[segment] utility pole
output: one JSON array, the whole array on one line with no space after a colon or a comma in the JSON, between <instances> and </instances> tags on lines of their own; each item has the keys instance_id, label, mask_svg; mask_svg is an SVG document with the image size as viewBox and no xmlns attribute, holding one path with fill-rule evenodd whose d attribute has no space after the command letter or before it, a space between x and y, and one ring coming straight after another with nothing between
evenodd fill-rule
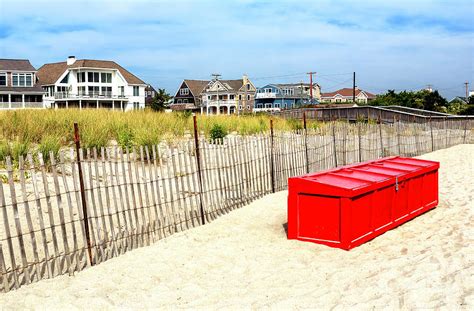
<instances>
[{"instance_id":1,"label":"utility pole","mask_svg":"<svg viewBox=\"0 0 474 311\"><path fill-rule=\"evenodd\" d=\"M316 72L311 71L307 73L310 77L310 104L314 103L313 102L313 82L311 81L313 81L312 77L313 79L313 74L316 75Z\"/></svg>"},{"instance_id":2,"label":"utility pole","mask_svg":"<svg viewBox=\"0 0 474 311\"><path fill-rule=\"evenodd\" d=\"M217 114L220 114L220 109L219 94L219 90L217 87ZM214 73L210 75L213 76L213 80L216 81L218 81L221 76L221 74Z\"/></svg>"},{"instance_id":3,"label":"utility pole","mask_svg":"<svg viewBox=\"0 0 474 311\"><path fill-rule=\"evenodd\" d=\"M353 94L352 94L353 103L355 103L356 91L356 72L353 72Z\"/></svg>"},{"instance_id":4,"label":"utility pole","mask_svg":"<svg viewBox=\"0 0 474 311\"><path fill-rule=\"evenodd\" d=\"M470 83L466 81L464 84L465 84L466 100L468 100L469 94L468 88L469 84Z\"/></svg>"}]
</instances>

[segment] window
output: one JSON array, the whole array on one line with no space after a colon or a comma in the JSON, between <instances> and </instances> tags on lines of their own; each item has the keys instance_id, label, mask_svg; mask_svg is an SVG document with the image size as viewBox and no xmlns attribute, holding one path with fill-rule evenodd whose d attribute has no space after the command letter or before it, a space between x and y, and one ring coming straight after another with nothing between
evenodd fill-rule
<instances>
[{"instance_id":1,"label":"window","mask_svg":"<svg viewBox=\"0 0 474 311\"><path fill-rule=\"evenodd\" d=\"M250 101L250 94L247 94L247 101Z\"/></svg>"},{"instance_id":2,"label":"window","mask_svg":"<svg viewBox=\"0 0 474 311\"><path fill-rule=\"evenodd\" d=\"M99 81L99 73L97 72L88 72L88 82L98 83Z\"/></svg>"},{"instance_id":3,"label":"window","mask_svg":"<svg viewBox=\"0 0 474 311\"><path fill-rule=\"evenodd\" d=\"M243 100L242 99L242 95L240 93L239 95L239 101Z\"/></svg>"},{"instance_id":4,"label":"window","mask_svg":"<svg viewBox=\"0 0 474 311\"><path fill-rule=\"evenodd\" d=\"M247 110L250 110L250 105L247 105Z\"/></svg>"},{"instance_id":5,"label":"window","mask_svg":"<svg viewBox=\"0 0 474 311\"><path fill-rule=\"evenodd\" d=\"M335 102L339 102L343 101L339 98L335 100L337 101Z\"/></svg>"},{"instance_id":6,"label":"window","mask_svg":"<svg viewBox=\"0 0 474 311\"><path fill-rule=\"evenodd\" d=\"M68 83L69 77L69 73L67 73L65 77L59 82L61 83Z\"/></svg>"},{"instance_id":7,"label":"window","mask_svg":"<svg viewBox=\"0 0 474 311\"><path fill-rule=\"evenodd\" d=\"M188 103L188 99L183 99L183 103Z\"/></svg>"},{"instance_id":8,"label":"window","mask_svg":"<svg viewBox=\"0 0 474 311\"><path fill-rule=\"evenodd\" d=\"M184 96L189 94L189 89L187 88L183 88L181 89L180 90L180 95Z\"/></svg>"},{"instance_id":9,"label":"window","mask_svg":"<svg viewBox=\"0 0 474 311\"><path fill-rule=\"evenodd\" d=\"M209 95L207 96L208 100L211 100L211 96Z\"/></svg>"},{"instance_id":10,"label":"window","mask_svg":"<svg viewBox=\"0 0 474 311\"><path fill-rule=\"evenodd\" d=\"M119 96L123 97L124 95L124 86L119 86L118 89Z\"/></svg>"},{"instance_id":11,"label":"window","mask_svg":"<svg viewBox=\"0 0 474 311\"><path fill-rule=\"evenodd\" d=\"M140 109L139 102L133 102L133 109L136 110Z\"/></svg>"},{"instance_id":12,"label":"window","mask_svg":"<svg viewBox=\"0 0 474 311\"><path fill-rule=\"evenodd\" d=\"M12 76L12 86L18 86L22 87L26 86L28 87L33 85L33 74L29 73L13 73Z\"/></svg>"},{"instance_id":13,"label":"window","mask_svg":"<svg viewBox=\"0 0 474 311\"><path fill-rule=\"evenodd\" d=\"M78 95L80 96L84 96L86 94L85 90L85 86L79 86L77 87L78 91Z\"/></svg>"},{"instance_id":14,"label":"window","mask_svg":"<svg viewBox=\"0 0 474 311\"><path fill-rule=\"evenodd\" d=\"M239 105L239 110L242 110L242 105Z\"/></svg>"},{"instance_id":15,"label":"window","mask_svg":"<svg viewBox=\"0 0 474 311\"><path fill-rule=\"evenodd\" d=\"M133 96L139 96L139 87L137 86L133 86Z\"/></svg>"},{"instance_id":16,"label":"window","mask_svg":"<svg viewBox=\"0 0 474 311\"><path fill-rule=\"evenodd\" d=\"M77 75L77 82L80 83L86 82L85 76L85 72L79 72L75 75Z\"/></svg>"},{"instance_id":17,"label":"window","mask_svg":"<svg viewBox=\"0 0 474 311\"><path fill-rule=\"evenodd\" d=\"M111 83L112 78L112 74L110 73L101 73L101 82L104 83Z\"/></svg>"},{"instance_id":18,"label":"window","mask_svg":"<svg viewBox=\"0 0 474 311\"><path fill-rule=\"evenodd\" d=\"M247 83L247 90L250 90L250 85L251 84Z\"/></svg>"},{"instance_id":19,"label":"window","mask_svg":"<svg viewBox=\"0 0 474 311\"><path fill-rule=\"evenodd\" d=\"M234 100L235 96L234 94L230 94L229 97L230 100Z\"/></svg>"},{"instance_id":20,"label":"window","mask_svg":"<svg viewBox=\"0 0 474 311\"><path fill-rule=\"evenodd\" d=\"M179 99L177 101L178 104L182 103L182 101L183 100Z\"/></svg>"},{"instance_id":21,"label":"window","mask_svg":"<svg viewBox=\"0 0 474 311\"><path fill-rule=\"evenodd\" d=\"M111 97L112 95L112 87L101 87L101 95L103 95L107 97Z\"/></svg>"},{"instance_id":22,"label":"window","mask_svg":"<svg viewBox=\"0 0 474 311\"><path fill-rule=\"evenodd\" d=\"M98 96L99 94L99 87L97 86L89 86L88 88L88 92L89 96L94 97Z\"/></svg>"},{"instance_id":23,"label":"window","mask_svg":"<svg viewBox=\"0 0 474 311\"><path fill-rule=\"evenodd\" d=\"M272 93L272 89L270 88L266 88L265 91L265 93Z\"/></svg>"},{"instance_id":24,"label":"window","mask_svg":"<svg viewBox=\"0 0 474 311\"><path fill-rule=\"evenodd\" d=\"M6 86L7 84L7 77L6 73L0 73L0 86Z\"/></svg>"}]
</instances>

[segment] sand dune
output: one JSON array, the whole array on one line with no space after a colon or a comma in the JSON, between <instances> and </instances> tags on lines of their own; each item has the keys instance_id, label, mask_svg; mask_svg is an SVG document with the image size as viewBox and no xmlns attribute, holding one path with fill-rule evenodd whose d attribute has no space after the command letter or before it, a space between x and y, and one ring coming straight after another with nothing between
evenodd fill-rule
<instances>
[{"instance_id":1,"label":"sand dune","mask_svg":"<svg viewBox=\"0 0 474 311\"><path fill-rule=\"evenodd\" d=\"M160 241L152 246L138 249L72 276L63 276L33 284L5 294L0 294L0 306L5 309L39 308L43 309L56 308L100 309L125 308L194 308L209 309L276 308L280 309L309 308L327 308L346 309L351 306L360 309L381 308L400 309L427 308L472 309L474 305L474 194L474 145L461 145L438 151L419 157L440 161L440 203L437 208L349 252L315 244L287 240L283 226L286 221L286 192L275 193L222 217L208 225L180 233Z\"/></svg>"}]
</instances>

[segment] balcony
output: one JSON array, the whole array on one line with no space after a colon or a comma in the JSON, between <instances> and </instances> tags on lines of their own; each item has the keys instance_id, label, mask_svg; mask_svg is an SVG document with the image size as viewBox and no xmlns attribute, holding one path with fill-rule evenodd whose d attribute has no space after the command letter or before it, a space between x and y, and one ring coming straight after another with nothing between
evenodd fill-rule
<instances>
[{"instance_id":1,"label":"balcony","mask_svg":"<svg viewBox=\"0 0 474 311\"><path fill-rule=\"evenodd\" d=\"M124 95L115 95L110 92L102 92L104 93L97 92L81 93L77 94L65 92L57 92L53 95L54 99L78 99L76 100L82 99L86 100L90 99L97 100L123 100L128 98L128 96Z\"/></svg>"},{"instance_id":2,"label":"balcony","mask_svg":"<svg viewBox=\"0 0 474 311\"><path fill-rule=\"evenodd\" d=\"M203 102L204 106L210 106L227 105L237 105L237 101L234 99L232 100L218 100L220 101L214 100L207 100Z\"/></svg>"},{"instance_id":3,"label":"balcony","mask_svg":"<svg viewBox=\"0 0 474 311\"><path fill-rule=\"evenodd\" d=\"M255 96L255 99L263 99L276 98L276 93L259 93L257 92Z\"/></svg>"}]
</instances>

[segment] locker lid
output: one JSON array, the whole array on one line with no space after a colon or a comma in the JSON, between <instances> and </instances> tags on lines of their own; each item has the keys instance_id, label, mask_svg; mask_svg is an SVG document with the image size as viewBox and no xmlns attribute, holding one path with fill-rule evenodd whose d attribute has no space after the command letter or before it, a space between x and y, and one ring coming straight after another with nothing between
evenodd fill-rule
<instances>
[{"instance_id":1,"label":"locker lid","mask_svg":"<svg viewBox=\"0 0 474 311\"><path fill-rule=\"evenodd\" d=\"M431 170L435 170L440 167L438 162L410 158L394 157L388 157L382 159L355 164L303 176L290 178L290 182L294 184L293 178L300 180L300 192L304 192L310 194L315 194L332 196L353 197L372 190L390 185L416 175L420 175Z\"/></svg>"}]
</instances>

